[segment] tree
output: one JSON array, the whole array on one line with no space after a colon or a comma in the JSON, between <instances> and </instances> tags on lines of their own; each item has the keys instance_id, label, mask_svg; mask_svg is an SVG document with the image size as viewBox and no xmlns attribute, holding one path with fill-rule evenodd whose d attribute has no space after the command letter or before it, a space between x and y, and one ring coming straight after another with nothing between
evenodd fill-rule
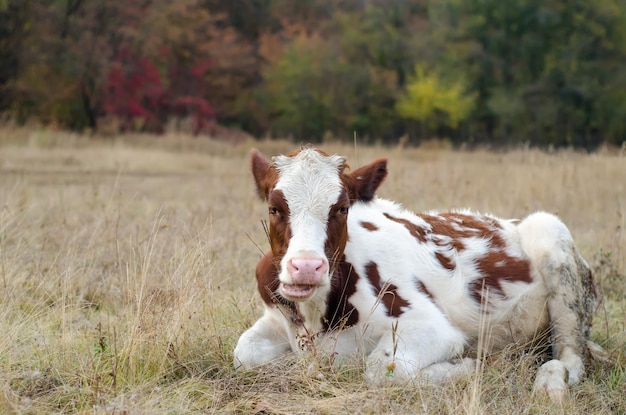
<instances>
[{"instance_id":1,"label":"tree","mask_svg":"<svg viewBox=\"0 0 626 415\"><path fill-rule=\"evenodd\" d=\"M448 0L429 3L433 30L432 36L443 53L436 59L443 73L461 72L477 96L477 105L471 121L473 134L493 142L529 141L536 144L569 145L593 147L603 140L610 141L618 140L619 120L624 118L623 106L606 105L620 101L615 91L624 91L624 22L626 9L617 0L601 0L596 2L552 0L547 1L523 0L511 3L494 0L467 1Z\"/></svg>"},{"instance_id":2,"label":"tree","mask_svg":"<svg viewBox=\"0 0 626 415\"><path fill-rule=\"evenodd\" d=\"M411 2L394 1L382 6L371 5L346 11L335 11L331 24L326 24L324 32L310 34L304 29L282 55L263 72L265 82L262 88L262 96L269 105L269 117L275 133L291 135L299 139L320 139L329 134L347 138L356 133L365 141L372 141L376 139L395 140L400 134L403 122L394 110L395 100L418 56L420 48L412 31L423 31L426 27L412 24L423 17L419 8L411 8Z\"/></svg>"},{"instance_id":3,"label":"tree","mask_svg":"<svg viewBox=\"0 0 626 415\"><path fill-rule=\"evenodd\" d=\"M32 5L28 2L16 0L10 1L6 0L0 3L0 113L9 109L13 106L13 102L17 98L13 83L18 74L18 61L20 50L29 27L32 24L29 18L30 16Z\"/></svg>"},{"instance_id":4,"label":"tree","mask_svg":"<svg viewBox=\"0 0 626 415\"><path fill-rule=\"evenodd\" d=\"M357 133L363 140L393 142L407 131L414 142L429 136L446 136L456 143L467 141L504 145L526 142L533 144L592 148L602 142L621 143L626 129L626 6L622 0L521 0L510 3L497 0L300 0L179 0L41 0L37 2L0 0L0 110L20 121L30 118L72 129L95 129L102 118L110 115L122 120L126 128L162 132L169 120L191 119L195 133L213 128L215 122L241 127L255 134L289 135L298 140L322 140L325 136L350 137Z\"/></svg>"},{"instance_id":5,"label":"tree","mask_svg":"<svg viewBox=\"0 0 626 415\"><path fill-rule=\"evenodd\" d=\"M420 137L436 135L445 128L456 129L460 123L468 118L474 107L476 94L468 95L466 91L466 86L460 81L444 82L435 71L427 72L423 67L418 65L415 69L415 75L410 76L405 90L396 103L396 109L401 117L419 122L419 133Z\"/></svg>"},{"instance_id":6,"label":"tree","mask_svg":"<svg viewBox=\"0 0 626 415\"><path fill-rule=\"evenodd\" d=\"M120 117L127 128L140 128L152 131L162 131L169 117L192 116L196 132L215 116L215 111L206 99L210 93L205 77L211 66L208 50L209 36L205 27L209 15L196 0L183 0L176 2L160 0L113 0L101 2L45 0L32 7L30 19L39 23L30 26L19 55L19 68L14 79L16 98L13 103L13 114L22 119L33 116L43 121L74 129L96 128L99 117L110 115Z\"/></svg>"}]
</instances>

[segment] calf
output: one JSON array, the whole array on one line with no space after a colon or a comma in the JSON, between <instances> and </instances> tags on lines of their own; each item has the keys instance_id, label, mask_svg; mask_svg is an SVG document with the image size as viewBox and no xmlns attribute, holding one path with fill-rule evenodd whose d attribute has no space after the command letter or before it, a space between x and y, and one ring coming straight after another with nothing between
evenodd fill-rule
<instances>
[{"instance_id":1,"label":"calf","mask_svg":"<svg viewBox=\"0 0 626 415\"><path fill-rule=\"evenodd\" d=\"M376 384L384 381L427 380L436 381L470 369L472 360L465 359L454 365L451 361L477 345L485 352L500 350L509 344L523 344L543 336L549 339L554 359L540 366L534 387L546 390L557 400L585 374L592 315L597 301L590 268L579 254L568 228L555 216L539 211L522 220L507 220L466 211L436 212L415 214L390 201L374 196L388 172L384 158L350 172L344 157L329 154L307 147L291 154L274 157L271 162L254 149L251 153L251 166L259 195L268 203L271 252L262 257L256 269L257 286L265 308L264 315L240 337L234 352L235 368L248 368L263 364L291 351L300 352L314 348L336 357L365 356L367 380Z\"/></svg>"}]
</instances>

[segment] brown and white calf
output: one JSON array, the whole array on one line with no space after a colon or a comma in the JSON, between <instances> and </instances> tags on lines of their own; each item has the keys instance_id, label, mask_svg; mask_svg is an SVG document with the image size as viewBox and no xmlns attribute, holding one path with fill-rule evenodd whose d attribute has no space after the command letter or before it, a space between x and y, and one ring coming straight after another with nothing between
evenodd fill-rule
<instances>
[{"instance_id":1,"label":"brown and white calf","mask_svg":"<svg viewBox=\"0 0 626 415\"><path fill-rule=\"evenodd\" d=\"M270 161L254 149L251 153L251 167L259 194L268 204L271 251L259 261L256 271L258 290L266 306L264 315L240 337L234 352L235 368L248 368L263 364L289 352L301 352L312 347L336 357L365 356L367 380L376 384L388 379L399 381L428 379L436 381L466 370L468 359L450 363L480 341L483 351L495 351L514 343L523 344L543 335L548 336L554 359L541 366L534 385L558 396L584 376L592 318L596 300L593 278L587 264L579 254L568 228L555 216L539 211L522 220L507 220L466 211L415 214L390 201L374 196L388 172L384 158L348 173L345 157L330 155L309 147L290 154L277 156Z\"/></svg>"}]
</instances>

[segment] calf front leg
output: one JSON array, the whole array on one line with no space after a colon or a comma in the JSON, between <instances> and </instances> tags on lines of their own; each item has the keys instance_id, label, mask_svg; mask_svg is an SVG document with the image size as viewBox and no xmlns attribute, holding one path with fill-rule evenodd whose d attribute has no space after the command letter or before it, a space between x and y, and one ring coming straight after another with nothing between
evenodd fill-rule
<instances>
[{"instance_id":1,"label":"calf front leg","mask_svg":"<svg viewBox=\"0 0 626 415\"><path fill-rule=\"evenodd\" d=\"M455 373L460 372L466 373L473 370L474 366L464 361L462 366L457 366L446 362L461 354L464 348L465 338L462 332L452 326L448 320L442 315L418 320L410 315L398 319L382 337L377 346L368 357L366 363L366 378L368 383L376 385L385 382L390 381L398 383L411 380L439 382L448 377L445 372L449 368L451 377L456 377Z\"/></svg>"},{"instance_id":2,"label":"calf front leg","mask_svg":"<svg viewBox=\"0 0 626 415\"><path fill-rule=\"evenodd\" d=\"M271 361L290 351L291 347L287 337L282 315L277 310L267 309L264 315L249 329L241 335L234 350L234 365L235 369L249 369Z\"/></svg>"}]
</instances>

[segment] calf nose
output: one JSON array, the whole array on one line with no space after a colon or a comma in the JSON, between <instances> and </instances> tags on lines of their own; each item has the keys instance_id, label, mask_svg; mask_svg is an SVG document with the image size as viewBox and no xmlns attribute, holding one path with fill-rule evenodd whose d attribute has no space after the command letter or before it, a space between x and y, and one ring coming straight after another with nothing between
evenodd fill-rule
<instances>
[{"instance_id":1,"label":"calf nose","mask_svg":"<svg viewBox=\"0 0 626 415\"><path fill-rule=\"evenodd\" d=\"M298 284L319 285L322 281L324 274L327 270L326 262L322 259L312 259L308 258L304 259L299 259L290 259L287 263L288 270L294 284Z\"/></svg>"}]
</instances>

